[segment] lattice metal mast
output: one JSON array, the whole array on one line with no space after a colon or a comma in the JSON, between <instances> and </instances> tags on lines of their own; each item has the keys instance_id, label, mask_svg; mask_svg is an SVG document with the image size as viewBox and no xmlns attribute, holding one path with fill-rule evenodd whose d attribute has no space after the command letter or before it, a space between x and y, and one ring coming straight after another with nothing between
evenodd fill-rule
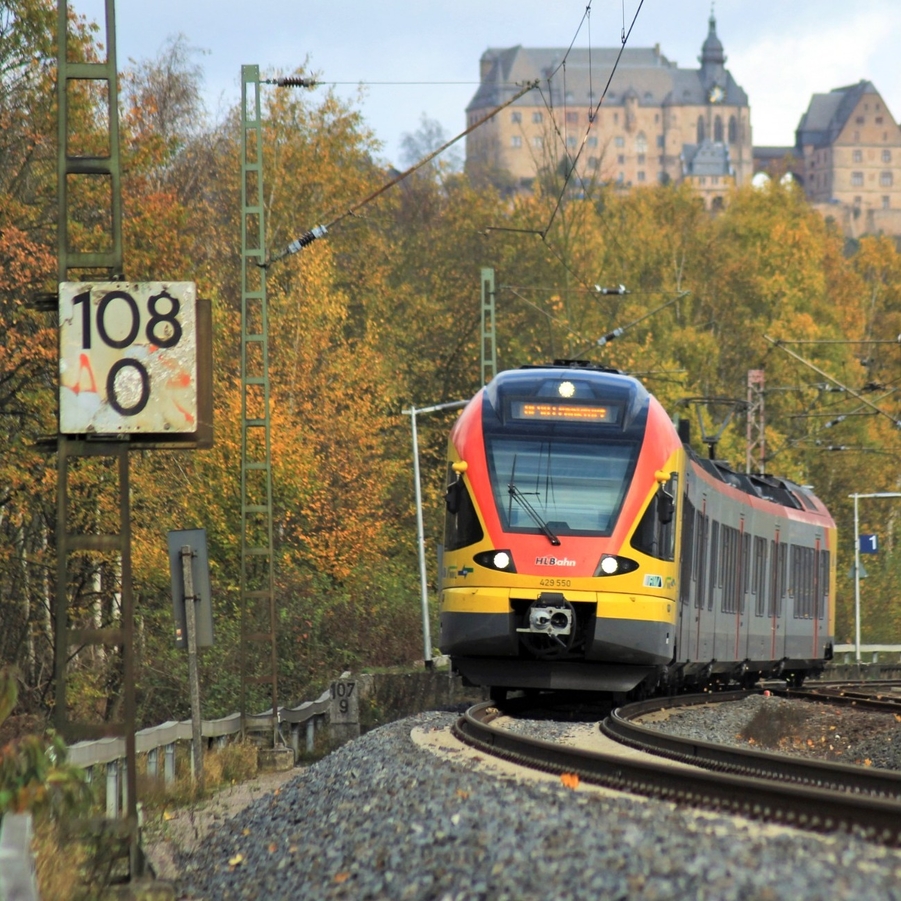
<instances>
[{"instance_id":1,"label":"lattice metal mast","mask_svg":"<svg viewBox=\"0 0 901 901\"><path fill-rule=\"evenodd\" d=\"M268 356L268 309L266 287L266 250L263 190L263 129L261 107L261 85L258 65L244 65L242 69L242 120L241 223L242 256L241 369L242 391L241 459L241 715L246 720L250 685L269 684L273 725L273 741L278 744L278 680L274 567L269 361Z\"/></svg>"}]
</instances>

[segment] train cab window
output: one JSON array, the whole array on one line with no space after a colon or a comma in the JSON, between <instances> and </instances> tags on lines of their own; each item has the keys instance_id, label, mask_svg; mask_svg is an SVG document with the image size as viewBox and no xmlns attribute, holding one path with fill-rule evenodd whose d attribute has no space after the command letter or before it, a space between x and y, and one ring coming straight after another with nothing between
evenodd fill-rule
<instances>
[{"instance_id":1,"label":"train cab window","mask_svg":"<svg viewBox=\"0 0 901 901\"><path fill-rule=\"evenodd\" d=\"M446 512L445 517L445 550L455 550L479 542L483 537L483 531L466 485L449 466L448 471L448 487L445 497Z\"/></svg>"},{"instance_id":2,"label":"train cab window","mask_svg":"<svg viewBox=\"0 0 901 901\"><path fill-rule=\"evenodd\" d=\"M674 560L675 542L675 530L677 518L674 505L678 490L678 477L674 474L669 481L661 485L651 499L632 537L631 546L636 550L655 558L670 561Z\"/></svg>"},{"instance_id":3,"label":"train cab window","mask_svg":"<svg viewBox=\"0 0 901 901\"><path fill-rule=\"evenodd\" d=\"M485 438L492 487L504 531L536 533L549 529L556 535L608 535L612 533L629 486L637 455L637 445L631 442L591 442L562 437L550 437L543 439L493 435Z\"/></svg>"}]
</instances>

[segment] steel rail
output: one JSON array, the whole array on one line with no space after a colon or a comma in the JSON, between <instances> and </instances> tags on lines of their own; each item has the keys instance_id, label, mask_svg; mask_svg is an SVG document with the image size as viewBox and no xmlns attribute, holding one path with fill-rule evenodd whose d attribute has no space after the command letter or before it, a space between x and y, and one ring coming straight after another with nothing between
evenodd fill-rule
<instances>
[{"instance_id":1,"label":"steel rail","mask_svg":"<svg viewBox=\"0 0 901 901\"><path fill-rule=\"evenodd\" d=\"M680 707L732 701L748 697L750 692L725 692L717 695L693 695L634 703L615 710L600 724L601 731L611 739L642 751L719 772L726 772L763 779L810 786L836 792L852 793L901 801L901 772L870 769L853 765L808 758L799 758L771 752L735 747L676 736L634 721L653 712ZM775 691L774 695L789 697L807 696L797 691Z\"/></svg>"},{"instance_id":2,"label":"steel rail","mask_svg":"<svg viewBox=\"0 0 901 901\"><path fill-rule=\"evenodd\" d=\"M490 724L499 713L491 702L475 705L456 721L453 731L458 738L485 753L547 772L576 775L585 782L680 804L684 804L822 833L851 832L871 841L894 847L901 846L901 802L895 799L792 783L769 781L761 778L697 769L660 767L659 763L628 759L523 736Z\"/></svg>"}]
</instances>

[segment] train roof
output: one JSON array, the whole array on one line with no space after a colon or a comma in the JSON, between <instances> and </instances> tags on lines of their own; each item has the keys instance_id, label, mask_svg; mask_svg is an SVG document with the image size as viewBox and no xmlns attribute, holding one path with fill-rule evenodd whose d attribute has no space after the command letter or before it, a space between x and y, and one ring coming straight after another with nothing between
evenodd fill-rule
<instances>
[{"instance_id":1,"label":"train roof","mask_svg":"<svg viewBox=\"0 0 901 901\"><path fill-rule=\"evenodd\" d=\"M761 498L787 507L814 512L818 512L817 500L812 491L789 480L766 474L755 474L738 472L729 466L726 462L702 457L685 444L686 451L694 462L715 478L752 496Z\"/></svg>"}]
</instances>

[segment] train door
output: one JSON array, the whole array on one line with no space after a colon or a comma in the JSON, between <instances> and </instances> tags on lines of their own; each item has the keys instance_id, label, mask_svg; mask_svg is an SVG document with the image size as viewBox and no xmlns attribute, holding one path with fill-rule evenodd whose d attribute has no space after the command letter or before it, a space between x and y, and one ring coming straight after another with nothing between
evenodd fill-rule
<instances>
[{"instance_id":1,"label":"train door","mask_svg":"<svg viewBox=\"0 0 901 901\"><path fill-rule=\"evenodd\" d=\"M693 583L692 604L687 617L687 636L686 653L679 655L684 659L696 661L701 659L701 637L702 623L707 594L706 590L708 582L707 565L709 547L710 521L705 497L696 515L695 541L696 551L694 556L692 577Z\"/></svg>"},{"instance_id":2,"label":"train door","mask_svg":"<svg viewBox=\"0 0 901 901\"><path fill-rule=\"evenodd\" d=\"M787 543L781 540L780 532L778 527L770 547L770 555L771 567L768 580L770 589L769 596L768 614L770 637L769 659L775 661L782 659L785 655L784 595L786 587L787 573Z\"/></svg>"},{"instance_id":3,"label":"train door","mask_svg":"<svg viewBox=\"0 0 901 901\"><path fill-rule=\"evenodd\" d=\"M734 616L735 637L734 660L743 661L749 658L749 629L752 613L749 603L751 570L752 566L752 551L751 534L747 531L745 518L743 516L737 538L737 559L735 592L736 596Z\"/></svg>"},{"instance_id":4,"label":"train door","mask_svg":"<svg viewBox=\"0 0 901 901\"><path fill-rule=\"evenodd\" d=\"M698 656L699 661L713 661L715 657L717 617L717 603L720 593L720 522L711 516L709 528L708 567L706 583L706 604L700 608Z\"/></svg>"},{"instance_id":5,"label":"train door","mask_svg":"<svg viewBox=\"0 0 901 901\"><path fill-rule=\"evenodd\" d=\"M769 565L769 540L760 534L753 536L752 547L751 593L749 600L749 607L746 619L748 639L747 656L751 661L763 661L769 659L770 645L769 622L767 618L767 605L770 589L768 581Z\"/></svg>"},{"instance_id":6,"label":"train door","mask_svg":"<svg viewBox=\"0 0 901 901\"><path fill-rule=\"evenodd\" d=\"M676 632L676 660L683 661L690 658L690 639L696 589L695 570L697 551L696 542L697 534L697 520L700 514L688 496L688 482L686 478L686 488L683 498L682 507L681 552L679 576L679 599L678 620Z\"/></svg>"}]
</instances>

